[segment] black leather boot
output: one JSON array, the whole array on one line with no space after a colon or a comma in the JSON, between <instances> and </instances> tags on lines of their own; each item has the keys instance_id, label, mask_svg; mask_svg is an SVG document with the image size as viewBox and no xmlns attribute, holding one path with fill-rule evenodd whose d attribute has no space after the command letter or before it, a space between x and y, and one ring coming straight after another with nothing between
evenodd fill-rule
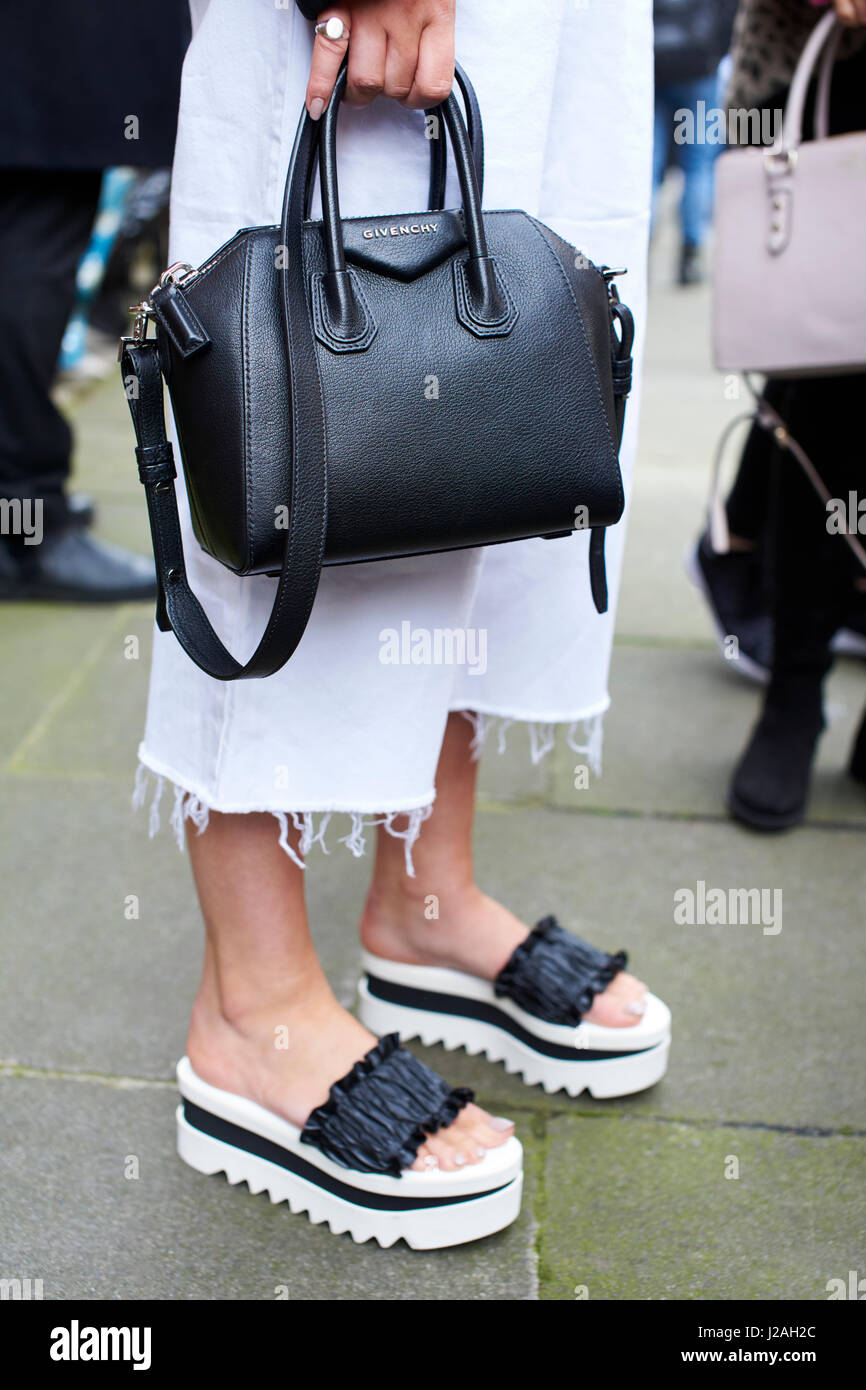
<instances>
[{"instance_id":1,"label":"black leather boot","mask_svg":"<svg viewBox=\"0 0 866 1390\"><path fill-rule=\"evenodd\" d=\"M763 710L733 776L728 793L728 806L734 817L757 831L778 831L798 825L805 816L812 766L818 739L824 727L821 692L823 673L807 672L799 676L775 677L768 689Z\"/></svg>"},{"instance_id":2,"label":"black leather boot","mask_svg":"<svg viewBox=\"0 0 866 1390\"><path fill-rule=\"evenodd\" d=\"M682 286L690 286L702 283L704 276L701 248L693 243L689 242L684 242L681 250L678 271L678 283Z\"/></svg>"}]
</instances>

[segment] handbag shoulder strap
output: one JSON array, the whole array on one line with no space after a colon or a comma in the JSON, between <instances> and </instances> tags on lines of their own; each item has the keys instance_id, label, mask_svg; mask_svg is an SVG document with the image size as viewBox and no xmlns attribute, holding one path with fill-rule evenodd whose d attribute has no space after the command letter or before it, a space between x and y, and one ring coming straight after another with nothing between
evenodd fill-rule
<instances>
[{"instance_id":1,"label":"handbag shoulder strap","mask_svg":"<svg viewBox=\"0 0 866 1390\"><path fill-rule=\"evenodd\" d=\"M324 553L327 512L324 415L314 339L306 304L301 242L304 180L289 176L281 235L289 253L281 276L292 438L289 523L284 557L271 614L257 648L246 663L239 662L221 642L188 582L174 483L176 471L171 444L166 437L159 351L156 340L122 340L121 367L137 441L139 475L145 489L158 581L157 622L161 630L173 630L184 650L203 671L219 680L259 678L273 674L289 660L303 636L317 591ZM304 114L299 125L290 168L306 166L315 132L314 123Z\"/></svg>"}]
</instances>

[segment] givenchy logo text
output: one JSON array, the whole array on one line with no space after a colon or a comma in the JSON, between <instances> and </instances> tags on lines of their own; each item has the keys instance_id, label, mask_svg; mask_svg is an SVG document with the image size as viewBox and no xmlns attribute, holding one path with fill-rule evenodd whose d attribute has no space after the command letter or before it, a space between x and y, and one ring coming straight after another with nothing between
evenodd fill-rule
<instances>
[{"instance_id":1,"label":"givenchy logo text","mask_svg":"<svg viewBox=\"0 0 866 1390\"><path fill-rule=\"evenodd\" d=\"M438 223L423 223L421 224L403 224L386 227L367 228L363 230L363 239L372 239L403 235L416 235L424 233L435 233L438 229Z\"/></svg>"}]
</instances>

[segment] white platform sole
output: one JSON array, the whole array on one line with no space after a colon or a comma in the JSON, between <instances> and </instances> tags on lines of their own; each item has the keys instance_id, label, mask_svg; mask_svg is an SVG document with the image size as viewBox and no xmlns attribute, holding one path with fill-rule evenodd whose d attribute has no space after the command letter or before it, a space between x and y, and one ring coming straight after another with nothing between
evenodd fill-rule
<instances>
[{"instance_id":1,"label":"white platform sole","mask_svg":"<svg viewBox=\"0 0 866 1390\"><path fill-rule=\"evenodd\" d=\"M442 1045L450 1051L461 1047L471 1055L484 1054L493 1062L502 1062L508 1072L520 1074L528 1084L540 1085L548 1092L566 1091L572 1097L587 1091L598 1100L637 1093L659 1082L667 1068L670 1046L670 1012L661 1000L649 994L646 1015L632 1027L614 1029L583 1021L577 1028L548 1024L529 1015L508 1000L496 999L491 984L455 971L397 964L364 954L365 976L359 983L359 1015L364 1025L377 1034L397 1032L403 1042L416 1038L426 1045Z\"/></svg>"},{"instance_id":2,"label":"white platform sole","mask_svg":"<svg viewBox=\"0 0 866 1390\"><path fill-rule=\"evenodd\" d=\"M292 1213L306 1213L314 1224L326 1223L334 1235L348 1233L357 1244L373 1239L385 1248L402 1239L413 1249L435 1249L466 1243L491 1234L511 1224L519 1214L523 1184L521 1144L514 1138L487 1154L481 1162L458 1172L405 1172L400 1178L351 1171L333 1163L308 1145L300 1153L297 1128L242 1098L202 1083L184 1058L177 1071L195 1124L186 1117L184 1103L177 1108L177 1143L179 1156L198 1172L211 1175L224 1172L230 1184L246 1182L252 1194L267 1192L272 1203L287 1202ZM205 1131L202 1125L234 1135L238 1143ZM279 1162L244 1147L247 1142L271 1153ZM203 1113L200 1101L209 1099L213 1108ZM287 1164L303 1167L304 1173L292 1170Z\"/></svg>"}]
</instances>

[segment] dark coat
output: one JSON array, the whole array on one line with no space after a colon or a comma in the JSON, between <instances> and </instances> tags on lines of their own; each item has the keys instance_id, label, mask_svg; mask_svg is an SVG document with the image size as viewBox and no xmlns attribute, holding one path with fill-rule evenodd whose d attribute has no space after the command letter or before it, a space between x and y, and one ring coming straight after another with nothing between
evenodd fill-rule
<instances>
[{"instance_id":1,"label":"dark coat","mask_svg":"<svg viewBox=\"0 0 866 1390\"><path fill-rule=\"evenodd\" d=\"M737 0L654 0L655 58L655 77L658 85L694 80L712 75L729 48Z\"/></svg>"},{"instance_id":2,"label":"dark coat","mask_svg":"<svg viewBox=\"0 0 866 1390\"><path fill-rule=\"evenodd\" d=\"M4 0L0 7L0 52L3 56L3 80L0 86L0 167L54 170L99 169L119 165L166 167L172 162L178 110L181 66L190 35L187 0L20 0Z\"/></svg>"}]
</instances>

